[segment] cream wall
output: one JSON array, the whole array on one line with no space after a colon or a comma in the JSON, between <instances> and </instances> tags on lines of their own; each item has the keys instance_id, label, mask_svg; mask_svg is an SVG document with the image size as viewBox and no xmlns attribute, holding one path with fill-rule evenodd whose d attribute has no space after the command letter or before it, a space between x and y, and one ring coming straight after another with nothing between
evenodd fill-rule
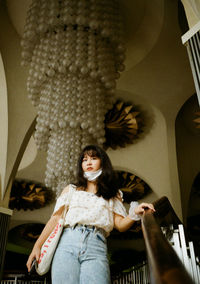
<instances>
[{"instance_id":1,"label":"cream wall","mask_svg":"<svg viewBox=\"0 0 200 284\"><path fill-rule=\"evenodd\" d=\"M150 39L143 42L140 35L138 43L136 39L131 38L131 32L127 37L128 44L127 61L127 68L123 73L117 84L117 96L138 106L145 115L145 127L144 132L134 144L122 149L107 151L115 168L131 171L146 181L151 187L154 192L144 200L152 201L164 195L168 197L180 218L184 215L187 210L188 195L180 186L177 165L175 130L175 120L178 112L183 104L194 92L194 86L188 59L185 47L181 43L181 35L178 23L176 1L155 1L153 3L159 12L159 17L153 17L153 8L148 20L142 21L148 31L157 24L157 29ZM28 126L35 115L35 111L26 97L25 82L28 71L20 66L20 54L19 37L14 30L9 21L5 9L0 9L0 20L5 28L3 32L0 28L0 48L6 67L6 75L8 83L9 109L9 162L7 169L8 174L16 155L16 151ZM33 162L27 167L18 172L17 176L43 182L45 167L45 154L39 152ZM52 210L54 204L39 210L14 212L11 226L18 223L33 221L46 222ZM140 57L137 61L132 54L134 52L134 47L131 42L137 42L137 51L141 49ZM148 0L143 8L141 15L143 18L147 14ZM141 33L145 31L144 26L137 25ZM185 201L182 213L181 199ZM6 29L6 37L2 36ZM148 41L147 49L144 48Z\"/></svg>"},{"instance_id":2,"label":"cream wall","mask_svg":"<svg viewBox=\"0 0 200 284\"><path fill-rule=\"evenodd\" d=\"M125 148L122 148L116 151L112 150L109 150L108 153L111 158L113 164L116 169L128 171L132 172L141 178L146 181L153 190L153 194L152 194L144 199L151 201L156 199L161 196L166 195L166 193L170 187L170 182L168 168L167 155L167 146L166 127L164 119L162 115L159 110L151 106L147 109L146 107L145 111L148 111L149 116L154 118L147 135L141 136L140 140L136 143ZM162 172L162 175L158 175Z\"/></svg>"},{"instance_id":3,"label":"cream wall","mask_svg":"<svg viewBox=\"0 0 200 284\"><path fill-rule=\"evenodd\" d=\"M135 95L142 99L147 105L151 105L162 113L163 119L163 123L162 128L165 133L166 140L166 144L162 151L153 151L149 145L142 149L146 153L151 150L152 156L159 158L159 165L155 170L154 174L149 181L150 184L155 182L153 189L156 194L160 196L164 192L171 202L180 218L182 215L181 202L180 198L185 199L187 205L188 198L184 191L180 189L177 167L176 147L175 138L175 119L179 110L188 97L194 92L194 85L187 55L186 49L181 43L181 35L177 17L177 3L174 1L165 1L165 11L162 29L159 38L154 47L142 61L131 69L123 72L122 76L118 83L118 88L124 91L131 92L134 101ZM156 134L158 140L162 141L164 134L158 131ZM150 170L151 164L148 159L144 162L147 163ZM159 180L155 181L154 178L157 174ZM165 181L161 185L160 180ZM153 139L151 143L155 143ZM132 155L134 158L134 151ZM165 169L163 167L164 163Z\"/></svg>"}]
</instances>

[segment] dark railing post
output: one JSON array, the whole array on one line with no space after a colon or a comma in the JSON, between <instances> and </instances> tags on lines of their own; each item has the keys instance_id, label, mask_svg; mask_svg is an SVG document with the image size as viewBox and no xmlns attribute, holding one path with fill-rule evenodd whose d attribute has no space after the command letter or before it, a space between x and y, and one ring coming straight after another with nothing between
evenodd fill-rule
<instances>
[{"instance_id":1,"label":"dark railing post","mask_svg":"<svg viewBox=\"0 0 200 284\"><path fill-rule=\"evenodd\" d=\"M151 210L146 210L143 215L142 220L142 229L145 243L147 252L149 268L151 281L151 284L181 284L185 283L190 284L195 284L190 277L182 263L178 257L176 253L167 240L163 234L160 228L155 219Z\"/></svg>"},{"instance_id":2,"label":"dark railing post","mask_svg":"<svg viewBox=\"0 0 200 284\"><path fill-rule=\"evenodd\" d=\"M10 218L12 214L12 210L7 209L2 207L0 207L0 226L1 230L0 235L0 281L2 278L3 274L4 262L6 250L7 238L9 226L10 220Z\"/></svg>"}]
</instances>

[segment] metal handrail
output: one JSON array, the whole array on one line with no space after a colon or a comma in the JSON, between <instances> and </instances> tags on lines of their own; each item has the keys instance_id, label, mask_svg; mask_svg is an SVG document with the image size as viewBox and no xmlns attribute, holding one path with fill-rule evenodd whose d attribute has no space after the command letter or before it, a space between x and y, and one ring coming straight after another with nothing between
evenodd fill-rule
<instances>
[{"instance_id":1,"label":"metal handrail","mask_svg":"<svg viewBox=\"0 0 200 284\"><path fill-rule=\"evenodd\" d=\"M185 283L190 284L195 284L183 265L176 253L163 234L160 227L159 223L163 216L163 220L168 214L168 218L172 221L174 216L175 224L179 220L169 203L168 199L165 196L160 203L158 201L157 205L159 205L166 203L165 210L164 210L166 214L157 212L156 214L158 217L158 223L153 213L150 209L146 210L145 211L142 218L142 229L146 248L148 260L149 269L151 284L181 284Z\"/></svg>"}]
</instances>

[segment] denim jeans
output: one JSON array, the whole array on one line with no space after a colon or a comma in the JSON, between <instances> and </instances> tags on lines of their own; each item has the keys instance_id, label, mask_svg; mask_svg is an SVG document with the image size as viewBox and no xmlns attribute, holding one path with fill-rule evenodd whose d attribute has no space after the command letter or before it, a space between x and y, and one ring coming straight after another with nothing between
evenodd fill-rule
<instances>
[{"instance_id":1,"label":"denim jeans","mask_svg":"<svg viewBox=\"0 0 200 284\"><path fill-rule=\"evenodd\" d=\"M109 265L107 257L107 243L106 239L103 234L94 228L85 226L78 226L74 228L65 228L58 246L55 253L52 264L52 284L110 284L110 272Z\"/></svg>"}]
</instances>

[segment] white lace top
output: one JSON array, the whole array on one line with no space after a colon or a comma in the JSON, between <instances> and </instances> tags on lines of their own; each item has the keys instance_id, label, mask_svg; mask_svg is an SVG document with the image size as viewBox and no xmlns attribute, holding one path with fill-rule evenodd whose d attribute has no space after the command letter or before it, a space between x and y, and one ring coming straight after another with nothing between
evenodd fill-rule
<instances>
[{"instance_id":1,"label":"white lace top","mask_svg":"<svg viewBox=\"0 0 200 284\"><path fill-rule=\"evenodd\" d=\"M103 197L99 197L93 193L80 190L76 190L76 186L71 184L69 185L69 191L61 195L57 200L54 210L53 215L62 205L68 205L68 211L65 218L65 226L70 225L68 226L73 226L77 224L92 225L104 229L107 235L113 230L114 224L114 212L124 217L128 216L127 215L126 210L122 202L117 198L111 198L109 201L104 199Z\"/></svg>"}]
</instances>

